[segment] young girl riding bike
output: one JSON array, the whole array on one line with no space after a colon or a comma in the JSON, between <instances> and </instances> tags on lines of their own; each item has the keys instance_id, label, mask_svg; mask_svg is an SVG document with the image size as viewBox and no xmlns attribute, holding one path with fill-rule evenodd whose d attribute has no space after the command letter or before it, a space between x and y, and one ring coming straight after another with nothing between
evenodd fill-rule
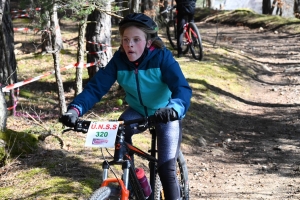
<instances>
[{"instance_id":1,"label":"young girl riding bike","mask_svg":"<svg viewBox=\"0 0 300 200\"><path fill-rule=\"evenodd\" d=\"M119 49L110 61L105 68L99 70L93 78L88 83L80 94L75 97L68 107L68 111L61 116L61 120L64 125L74 127L76 120L94 106L109 90L116 80L125 91L126 95L125 99L129 106L120 116L120 120L129 120L147 116L154 115L157 122L156 128L157 136L158 164L158 171L163 187L166 200L173 200L180 199L180 194L179 187L176 175L176 161L182 138L182 130L181 123L190 105L190 99L193 92L184 76L178 63L173 57L171 52L165 48L164 44L157 34L157 24L149 17L141 13L133 13L125 17L119 24L119 28L121 39L121 44ZM125 133L125 141L132 144L131 136L142 131L140 130L134 130L127 126Z\"/></svg>"}]
</instances>

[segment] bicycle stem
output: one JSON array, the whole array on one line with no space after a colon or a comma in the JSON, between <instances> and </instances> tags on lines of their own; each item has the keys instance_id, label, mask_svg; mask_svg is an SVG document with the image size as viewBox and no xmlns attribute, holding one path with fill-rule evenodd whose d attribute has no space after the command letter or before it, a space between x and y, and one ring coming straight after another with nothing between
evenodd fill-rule
<instances>
[{"instance_id":1,"label":"bicycle stem","mask_svg":"<svg viewBox=\"0 0 300 200\"><path fill-rule=\"evenodd\" d=\"M125 141L125 135L124 137L125 133L124 130L119 130L116 137L115 146L114 158L114 162L121 162L125 159L123 159L125 154L126 154L127 150L125 144L124 145ZM124 129L123 126L122 129Z\"/></svg>"}]
</instances>

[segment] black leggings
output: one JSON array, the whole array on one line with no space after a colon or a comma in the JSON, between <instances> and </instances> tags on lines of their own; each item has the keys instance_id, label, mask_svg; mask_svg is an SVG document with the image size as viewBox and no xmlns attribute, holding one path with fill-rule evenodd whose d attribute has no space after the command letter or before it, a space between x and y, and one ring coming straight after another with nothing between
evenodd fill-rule
<instances>
[{"instance_id":1,"label":"black leggings","mask_svg":"<svg viewBox=\"0 0 300 200\"><path fill-rule=\"evenodd\" d=\"M179 185L176 174L176 162L180 145L182 139L181 126L181 120L177 120L165 124L161 123L161 124L156 125L157 140L158 160L158 170L159 174L164 190L165 200L175 200L180 199L180 194ZM135 119L143 116L137 112L130 107L124 111L120 117L120 120L126 120ZM125 141L132 144L132 138L133 134L140 133L141 131L135 129L131 129L131 127L126 127L125 134Z\"/></svg>"}]
</instances>

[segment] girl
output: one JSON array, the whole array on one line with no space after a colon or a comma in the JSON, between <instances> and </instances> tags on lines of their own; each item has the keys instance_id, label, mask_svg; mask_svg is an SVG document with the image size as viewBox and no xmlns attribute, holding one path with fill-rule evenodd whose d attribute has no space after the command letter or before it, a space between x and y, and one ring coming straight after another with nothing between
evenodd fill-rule
<instances>
[{"instance_id":1,"label":"girl","mask_svg":"<svg viewBox=\"0 0 300 200\"><path fill-rule=\"evenodd\" d=\"M189 108L192 91L183 74L177 61L173 58L172 54L164 45L157 34L158 27L152 19L141 13L133 13L125 17L119 24L119 28L121 39L121 44L119 49L110 61L105 68L99 70L96 74L89 82L81 93L75 97L68 107L68 110L61 118L62 123L70 127L74 126L78 117L84 114L107 93L116 80L125 91L126 95L125 99L129 106L120 116L120 120L129 120L146 116L155 115L156 121L161 122L156 125L158 158L158 171L164 190L164 195L167 200L173 200L180 199L180 194L179 187L176 175L176 160L182 137L181 128L181 121ZM125 142L132 143L131 139L132 135L139 132L128 127L125 134Z\"/></svg>"}]
</instances>

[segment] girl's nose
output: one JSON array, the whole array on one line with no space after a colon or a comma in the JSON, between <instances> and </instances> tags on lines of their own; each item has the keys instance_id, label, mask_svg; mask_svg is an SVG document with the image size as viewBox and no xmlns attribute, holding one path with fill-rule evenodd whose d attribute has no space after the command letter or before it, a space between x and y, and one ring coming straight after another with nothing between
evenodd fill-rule
<instances>
[{"instance_id":1,"label":"girl's nose","mask_svg":"<svg viewBox=\"0 0 300 200\"><path fill-rule=\"evenodd\" d=\"M133 46L134 42L131 40L127 40L126 42L128 46Z\"/></svg>"}]
</instances>

